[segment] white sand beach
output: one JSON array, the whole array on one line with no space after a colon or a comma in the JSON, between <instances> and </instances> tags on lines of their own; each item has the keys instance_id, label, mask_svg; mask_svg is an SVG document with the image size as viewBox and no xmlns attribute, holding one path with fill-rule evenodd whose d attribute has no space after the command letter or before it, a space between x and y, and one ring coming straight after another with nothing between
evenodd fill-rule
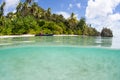
<instances>
[{"instance_id":1,"label":"white sand beach","mask_svg":"<svg viewBox=\"0 0 120 80\"><path fill-rule=\"evenodd\" d=\"M26 34L24 35L6 35L0 36L0 38L8 38L21 37L34 37L36 35L32 34L34 35L30 34ZM63 35L52 35L55 36L79 36L77 35L67 35L61 34Z\"/></svg>"},{"instance_id":2,"label":"white sand beach","mask_svg":"<svg viewBox=\"0 0 120 80\"><path fill-rule=\"evenodd\" d=\"M24 35L8 35L0 36L0 38L7 38L20 37L34 37L36 35L26 34Z\"/></svg>"}]
</instances>

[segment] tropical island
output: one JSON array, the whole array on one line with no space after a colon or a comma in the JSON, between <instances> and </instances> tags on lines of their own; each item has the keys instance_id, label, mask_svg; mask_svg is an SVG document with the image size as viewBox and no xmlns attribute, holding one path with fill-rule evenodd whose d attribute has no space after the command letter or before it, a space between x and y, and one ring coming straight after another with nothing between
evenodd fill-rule
<instances>
[{"instance_id":1,"label":"tropical island","mask_svg":"<svg viewBox=\"0 0 120 80\"><path fill-rule=\"evenodd\" d=\"M46 10L42 8L35 2L31 0L26 0L26 1L22 3L22 2L19 3L16 8L16 13L10 12L6 15L4 15L4 7L6 3L4 1L0 7L0 35L13 35L30 34L40 34L38 33L47 34L70 34L79 35L96 36L100 36L100 35L104 37L111 37L113 36L112 31L106 28L105 28L107 32L101 32L101 33L94 28L90 26L92 25L87 24L85 18L81 18L80 20L77 20L74 13L71 13L71 16L67 19L65 19L63 15L55 14L51 12L51 8L49 8ZM108 34L109 35L104 35L104 34Z\"/></svg>"}]
</instances>

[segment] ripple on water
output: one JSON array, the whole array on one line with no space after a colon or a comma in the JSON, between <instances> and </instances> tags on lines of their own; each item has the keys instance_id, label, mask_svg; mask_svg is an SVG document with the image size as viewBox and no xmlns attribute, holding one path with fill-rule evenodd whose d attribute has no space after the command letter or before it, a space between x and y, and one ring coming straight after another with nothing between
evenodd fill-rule
<instances>
[{"instance_id":1,"label":"ripple on water","mask_svg":"<svg viewBox=\"0 0 120 80\"><path fill-rule=\"evenodd\" d=\"M97 48L74 47L54 46L39 46L31 45L33 46L15 47L3 49L0 50L0 71L1 75L0 76L0 80L43 80L119 80L120 78L120 62L119 64L120 58L120 50L109 49Z\"/></svg>"}]
</instances>

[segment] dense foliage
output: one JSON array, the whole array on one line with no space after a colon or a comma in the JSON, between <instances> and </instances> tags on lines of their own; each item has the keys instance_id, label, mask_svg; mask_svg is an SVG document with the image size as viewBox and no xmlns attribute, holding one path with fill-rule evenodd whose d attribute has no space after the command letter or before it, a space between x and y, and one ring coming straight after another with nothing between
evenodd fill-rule
<instances>
[{"instance_id":1,"label":"dense foliage","mask_svg":"<svg viewBox=\"0 0 120 80\"><path fill-rule=\"evenodd\" d=\"M64 18L63 15L53 14L51 13L51 9L49 8L46 10L45 10L42 8L36 3L31 0L26 0L24 3L20 2L16 8L16 12L14 13L11 12L9 13L5 16L3 15L4 13L4 9L5 3L3 3L0 7L0 35L11 35L28 34L36 34L40 33L47 34L69 34L84 35L95 36L99 35L99 33L96 29L91 27L90 25L86 24L85 18L81 18L80 20L77 20L74 13L72 13L70 17L67 19Z\"/></svg>"},{"instance_id":2,"label":"dense foliage","mask_svg":"<svg viewBox=\"0 0 120 80\"><path fill-rule=\"evenodd\" d=\"M103 28L101 32L101 36L104 37L113 37L113 34L111 30L107 28Z\"/></svg>"}]
</instances>

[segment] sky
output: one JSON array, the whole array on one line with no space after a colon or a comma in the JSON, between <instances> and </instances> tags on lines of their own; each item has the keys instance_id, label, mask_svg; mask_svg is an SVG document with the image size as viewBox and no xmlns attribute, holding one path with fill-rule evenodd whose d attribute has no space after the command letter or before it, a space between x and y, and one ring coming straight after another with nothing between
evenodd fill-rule
<instances>
[{"instance_id":1,"label":"sky","mask_svg":"<svg viewBox=\"0 0 120 80\"><path fill-rule=\"evenodd\" d=\"M100 31L103 27L107 27L111 29L112 29L114 35L116 36L120 36L119 31L120 33L120 0L33 0L39 4L39 6L40 6L45 9L50 8L51 8L52 12L52 13L61 14L66 18L68 18L72 12L74 12L78 20L82 17L85 17L86 19L87 24L90 24L98 30ZM7 13L12 11L13 12L17 11L15 9L15 8L17 4L21 1L23 2L24 0L0 0L0 4L1 3L4 1L6 2L6 4L4 13L7 14Z\"/></svg>"}]
</instances>

